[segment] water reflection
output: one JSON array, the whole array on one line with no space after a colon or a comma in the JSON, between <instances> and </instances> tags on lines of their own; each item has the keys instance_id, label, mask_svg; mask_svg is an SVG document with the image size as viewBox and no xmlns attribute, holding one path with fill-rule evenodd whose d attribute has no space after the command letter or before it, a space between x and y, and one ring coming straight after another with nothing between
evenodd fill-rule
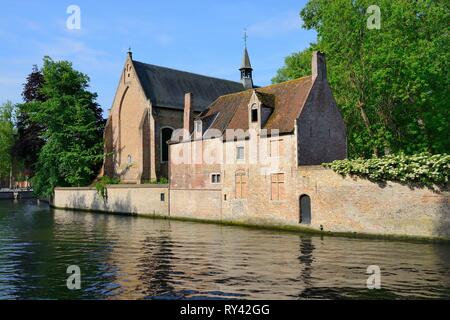
<instances>
[{"instance_id":1,"label":"water reflection","mask_svg":"<svg viewBox=\"0 0 450 320\"><path fill-rule=\"evenodd\" d=\"M182 299L214 298L275 299L405 298L450 298L450 246L446 244L431 244L309 236L222 226L60 211L53 211L44 205L37 205L31 202L0 202L0 299ZM66 270L69 265L79 265L82 271L82 291L69 291L66 287ZM382 290L370 291L366 287L368 265L379 265L382 271Z\"/></svg>"}]
</instances>

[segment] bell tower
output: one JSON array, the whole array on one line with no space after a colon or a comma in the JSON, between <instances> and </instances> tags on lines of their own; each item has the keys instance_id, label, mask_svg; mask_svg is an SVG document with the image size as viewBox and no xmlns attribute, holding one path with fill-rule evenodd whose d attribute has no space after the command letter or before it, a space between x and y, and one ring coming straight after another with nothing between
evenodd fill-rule
<instances>
[{"instance_id":1,"label":"bell tower","mask_svg":"<svg viewBox=\"0 0 450 320\"><path fill-rule=\"evenodd\" d=\"M249 55L247 49L247 39L248 37L246 31L244 34L244 45L245 43L243 59L240 70L241 74L241 82L243 85L245 89L251 89L253 88L253 84L252 73L253 69L251 66Z\"/></svg>"}]
</instances>

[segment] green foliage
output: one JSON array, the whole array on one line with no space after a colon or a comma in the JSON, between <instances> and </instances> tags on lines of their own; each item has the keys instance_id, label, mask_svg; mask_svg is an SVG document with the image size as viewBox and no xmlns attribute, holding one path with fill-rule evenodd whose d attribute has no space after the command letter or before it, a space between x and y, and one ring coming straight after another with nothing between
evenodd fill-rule
<instances>
[{"instance_id":1,"label":"green foliage","mask_svg":"<svg viewBox=\"0 0 450 320\"><path fill-rule=\"evenodd\" d=\"M399 155L389 155L381 158L346 160L341 160L326 164L324 166L332 169L336 172L342 175L350 175L359 176L376 182L393 181L408 184L431 187L435 185L441 187L447 187L450 174L450 155L446 154L439 155L432 155L428 153L422 153L410 156L401 154Z\"/></svg>"},{"instance_id":2,"label":"green foliage","mask_svg":"<svg viewBox=\"0 0 450 320\"><path fill-rule=\"evenodd\" d=\"M168 184L169 182L168 178L162 177L158 179L155 179L144 181L144 184Z\"/></svg>"},{"instance_id":3,"label":"green foliage","mask_svg":"<svg viewBox=\"0 0 450 320\"><path fill-rule=\"evenodd\" d=\"M107 197L107 186L110 185L116 185L120 183L120 179L116 178L111 178L107 176L103 176L102 178L98 180L95 184L95 188L96 188L98 194L105 200Z\"/></svg>"},{"instance_id":4,"label":"green foliage","mask_svg":"<svg viewBox=\"0 0 450 320\"><path fill-rule=\"evenodd\" d=\"M168 184L169 182L167 178L163 177L162 176L159 180L159 184Z\"/></svg>"},{"instance_id":5,"label":"green foliage","mask_svg":"<svg viewBox=\"0 0 450 320\"><path fill-rule=\"evenodd\" d=\"M449 73L450 47L448 21L450 21L450 2L443 0L423 0L413 1L391 0L309 0L300 14L306 29L315 29L319 35L317 44L303 52L294 54L286 59L286 64L273 80L277 82L304 75L308 70L311 61L306 57L313 47L327 54L327 60L329 81L348 128L349 156L354 158L402 152L408 154L424 152L437 153L448 153L450 149L449 131L450 79ZM368 30L367 25L369 15L365 12L370 5L378 5L381 10L381 29Z\"/></svg>"},{"instance_id":6,"label":"green foliage","mask_svg":"<svg viewBox=\"0 0 450 320\"><path fill-rule=\"evenodd\" d=\"M41 134L45 143L39 154L35 175L32 180L35 193L39 195L49 197L52 193L55 186L88 186L95 176L103 158L102 131L96 113L96 94L88 92L89 77L73 69L71 63L66 61L56 62L46 56L42 71L44 78L44 83L41 89L42 95L46 97L45 101L33 101L26 104L26 109L31 121L38 124L47 129Z\"/></svg>"},{"instance_id":7,"label":"green foliage","mask_svg":"<svg viewBox=\"0 0 450 320\"><path fill-rule=\"evenodd\" d=\"M12 167L13 158L12 157L12 148L14 144L15 139L14 120L13 121L15 106L11 102L7 102L0 106L0 180L9 177Z\"/></svg>"},{"instance_id":8,"label":"green foliage","mask_svg":"<svg viewBox=\"0 0 450 320\"><path fill-rule=\"evenodd\" d=\"M285 66L278 70L276 76L272 79L272 83L280 83L286 81L311 75L311 59L312 55L315 50L315 45L311 45L310 47L305 50L291 55L285 58Z\"/></svg>"},{"instance_id":9,"label":"green foliage","mask_svg":"<svg viewBox=\"0 0 450 320\"><path fill-rule=\"evenodd\" d=\"M41 70L39 70L37 66L33 66L32 72L27 76L22 93L24 104L18 105L16 126L17 130L17 136L14 147L14 155L17 161L22 162L24 169L28 174L33 172L36 162L37 164L38 155L44 143L44 141L41 136L45 128L40 125L40 124L30 121L29 116L26 110L26 104L36 101L44 102L46 99L41 92L44 81L44 77Z\"/></svg>"}]
</instances>

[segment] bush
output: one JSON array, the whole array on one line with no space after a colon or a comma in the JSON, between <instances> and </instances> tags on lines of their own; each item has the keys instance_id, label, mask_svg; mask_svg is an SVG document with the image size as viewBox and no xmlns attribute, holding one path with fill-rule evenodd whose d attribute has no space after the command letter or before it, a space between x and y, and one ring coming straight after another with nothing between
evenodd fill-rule
<instances>
[{"instance_id":1,"label":"bush","mask_svg":"<svg viewBox=\"0 0 450 320\"><path fill-rule=\"evenodd\" d=\"M322 165L329 168L342 175L349 175L362 177L376 182L393 181L408 184L413 184L430 187L434 186L443 187L447 187L450 173L450 155L446 154L439 154L433 155L429 153L422 153L409 156L401 154L397 155L389 155L381 158L346 160L340 160Z\"/></svg>"},{"instance_id":2,"label":"bush","mask_svg":"<svg viewBox=\"0 0 450 320\"><path fill-rule=\"evenodd\" d=\"M166 178L163 177L158 180L159 179L146 180L142 182L145 184L168 184L169 182L167 178Z\"/></svg>"},{"instance_id":3,"label":"bush","mask_svg":"<svg viewBox=\"0 0 450 320\"><path fill-rule=\"evenodd\" d=\"M121 181L117 178L111 178L107 176L103 176L101 179L96 182L95 187L97 191L98 194L104 199L108 198L107 197L107 186L110 185L119 184L120 182Z\"/></svg>"}]
</instances>

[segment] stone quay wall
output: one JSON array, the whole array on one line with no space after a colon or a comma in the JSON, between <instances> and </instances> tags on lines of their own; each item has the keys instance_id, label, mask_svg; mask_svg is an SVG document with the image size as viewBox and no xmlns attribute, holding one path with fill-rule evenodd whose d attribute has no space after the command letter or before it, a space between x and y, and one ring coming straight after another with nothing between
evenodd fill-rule
<instances>
[{"instance_id":1,"label":"stone quay wall","mask_svg":"<svg viewBox=\"0 0 450 320\"><path fill-rule=\"evenodd\" d=\"M95 188L56 188L52 204L55 208L93 211L115 213L164 216L168 215L169 194L167 185L112 185L107 187L107 195L106 199L99 195Z\"/></svg>"},{"instance_id":2,"label":"stone quay wall","mask_svg":"<svg viewBox=\"0 0 450 320\"><path fill-rule=\"evenodd\" d=\"M250 185L247 199L234 199L232 186L217 188L184 188L180 187L169 190L169 186L127 185L109 186L107 202L92 188L55 188L54 206L59 208L134 214L164 217L197 219L274 227L284 227L342 233L354 233L391 236L402 236L450 239L450 193L446 191L438 191L425 188L418 188L390 182L380 184L357 178L340 176L331 170L316 166L302 166L286 174L285 185L286 195L284 201L271 201L270 196L270 179L258 172L249 171L249 179ZM301 199L304 195L310 198L311 218L308 224L301 223ZM223 183L227 184L228 175L224 171L225 177Z\"/></svg>"}]
</instances>

